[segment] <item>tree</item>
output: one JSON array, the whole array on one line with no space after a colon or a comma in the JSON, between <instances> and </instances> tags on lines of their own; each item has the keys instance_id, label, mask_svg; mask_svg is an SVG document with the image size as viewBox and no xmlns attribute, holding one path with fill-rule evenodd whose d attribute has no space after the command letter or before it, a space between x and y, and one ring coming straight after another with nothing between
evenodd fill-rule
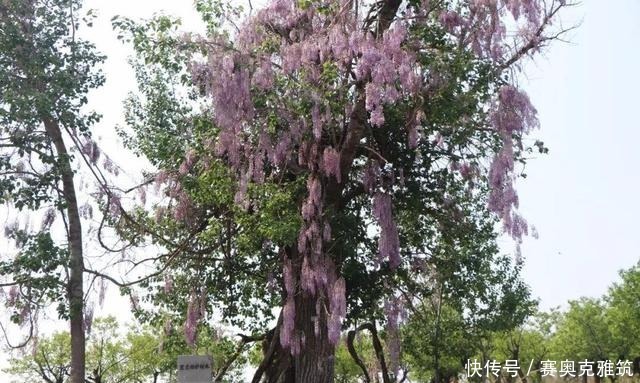
<instances>
[{"instance_id":1,"label":"tree","mask_svg":"<svg viewBox=\"0 0 640 383\"><path fill-rule=\"evenodd\" d=\"M552 347L555 359L568 358L572 360L588 360L594 363L607 360L616 361L631 360L634 364L634 368L637 372L639 350L635 341L640 317L638 315L638 265L620 272L621 281L613 284L609 289L607 294L598 299L585 297L569 302L569 309L561 315L557 325L557 329L552 339Z\"/></svg>"},{"instance_id":2,"label":"tree","mask_svg":"<svg viewBox=\"0 0 640 383\"><path fill-rule=\"evenodd\" d=\"M569 308L560 319L554 336L552 340L552 347L558 358L580 361L590 361L595 372L598 361L617 360L618 356L613 344L610 325L607 319L607 307L601 299L583 298L569 302ZM594 373L596 382L600 381L601 376ZM586 377L582 378L586 382Z\"/></svg>"},{"instance_id":3,"label":"tree","mask_svg":"<svg viewBox=\"0 0 640 383\"><path fill-rule=\"evenodd\" d=\"M0 4L0 134L0 202L9 204L26 217L43 211L43 226L38 230L30 230L13 224L6 228L5 233L16 242L17 252L15 259L3 260L0 265L1 274L7 278L1 285L11 286L6 303L13 309L12 322L33 324L39 308L56 301L59 315L69 320L71 339L71 382L76 383L84 382L85 363L84 296L84 263L81 215L82 207L78 200L75 178L76 161L72 150L82 148L81 139L85 146L85 151L93 152L94 163L99 154L90 140L89 127L100 118L94 113L84 113L83 108L87 101L86 95L89 90L102 84L103 78L96 67L105 58L96 53L93 45L76 37L75 33L82 23L79 17L79 2L70 0L38 1L8 0ZM52 234L51 226L56 217L61 217L65 240L57 241Z\"/></svg>"},{"instance_id":4,"label":"tree","mask_svg":"<svg viewBox=\"0 0 640 383\"><path fill-rule=\"evenodd\" d=\"M43 381L47 383L64 383L68 381L71 355L69 334L64 332L58 332L40 341L35 348L33 353L24 355L22 358L16 358L11 360L11 367L6 371L14 375L18 375L30 381Z\"/></svg>"},{"instance_id":5,"label":"tree","mask_svg":"<svg viewBox=\"0 0 640 383\"><path fill-rule=\"evenodd\" d=\"M540 381L542 377L539 372L541 360L565 360L562 356L556 355L553 343L557 324L561 317L561 313L556 309L549 312L538 312L528 318L526 322L516 328L492 333L487 347L488 351L482 352L485 356L484 360L495 360L500 361L517 360L520 368L517 372L521 381L525 383L530 379L534 381ZM503 377L509 382L515 381L511 375L503 372Z\"/></svg>"},{"instance_id":6,"label":"tree","mask_svg":"<svg viewBox=\"0 0 640 383\"><path fill-rule=\"evenodd\" d=\"M607 317L613 342L618 353L618 358L623 359L634 359L636 373L640 372L640 348L635 340L640 338L640 265L636 265L628 270L623 270L619 273L622 280L618 283L615 283L611 286L605 299L608 305L607 313Z\"/></svg>"},{"instance_id":7,"label":"tree","mask_svg":"<svg viewBox=\"0 0 640 383\"><path fill-rule=\"evenodd\" d=\"M493 346L495 334L513 331L522 326L527 318L531 315L536 304L530 297L529 288L521 280L519 275L521 264L513 265L508 257L497 256L494 248L484 249L480 241L478 250L474 252L469 249L458 249L455 257L444 257L440 260L434 260L436 273L432 279L437 287L435 291L422 295L422 300L410 309L411 314L403 330L403 344L413 379L420 377L421 381L446 382L460 373L470 358L480 356L480 360L488 360L492 353L485 345Z\"/></svg>"},{"instance_id":8,"label":"tree","mask_svg":"<svg viewBox=\"0 0 640 383\"><path fill-rule=\"evenodd\" d=\"M137 51L139 93L129 101L127 144L158 167L155 180L163 195L151 212L139 208L129 215L132 221L145 223L134 228L119 227L122 237L138 244L148 241L169 249L159 257L157 277L144 281L153 291L147 298L181 319L188 342L194 342L199 322L207 322L215 302L225 320L264 336L264 354L253 380L323 382L333 380L334 353L342 328L363 322L385 322L390 345L397 338L402 290L428 279L430 257L437 244L457 241L456 230L472 222L501 218L506 232L518 240L529 228L517 212L517 198L513 184L527 153L534 151L522 139L536 125L535 110L524 93L514 85L513 65L554 38L546 28L565 2L512 1L488 2L407 2L385 0L366 6L357 1L299 2L280 0L234 24L238 11L215 2L198 1L196 5L209 25L206 37L176 37L176 21L164 16L141 26L125 19L115 22ZM514 46L508 46L505 38L507 11L521 27ZM397 347L389 345L390 365L386 381L397 375ZM140 313L141 319L161 321L160 311ZM274 307L281 307L273 328L266 329ZM539 152L546 150L540 141L535 143ZM467 241L478 234L472 230Z\"/></svg>"},{"instance_id":9,"label":"tree","mask_svg":"<svg viewBox=\"0 0 640 383\"><path fill-rule=\"evenodd\" d=\"M178 334L165 334L163 329L154 329L146 327L131 327L125 332L120 330L120 324L112 317L96 318L93 324L90 334L87 338L87 375L85 383L144 383L175 382L176 362L178 355L183 355L192 351ZM69 332L56 332L50 336L42 338L34 348L33 353L24 353L10 361L11 367L6 371L27 381L44 381L48 383L69 383L69 369L71 357ZM202 336L198 341L196 351L214 356L214 372L219 378L215 382L241 382L241 369L227 366L227 371L221 374L225 362L235 350L234 343L221 334L211 331L209 336ZM244 364L242 359L238 365Z\"/></svg>"},{"instance_id":10,"label":"tree","mask_svg":"<svg viewBox=\"0 0 640 383\"><path fill-rule=\"evenodd\" d=\"M335 382L344 383L358 382L361 378L363 374L361 367L356 364L345 343L340 343L337 347L336 351ZM377 360L374 355L373 347L369 338L365 336L360 336L358 341L354 342L356 350L367 372L368 376L377 375L380 371Z\"/></svg>"}]
</instances>

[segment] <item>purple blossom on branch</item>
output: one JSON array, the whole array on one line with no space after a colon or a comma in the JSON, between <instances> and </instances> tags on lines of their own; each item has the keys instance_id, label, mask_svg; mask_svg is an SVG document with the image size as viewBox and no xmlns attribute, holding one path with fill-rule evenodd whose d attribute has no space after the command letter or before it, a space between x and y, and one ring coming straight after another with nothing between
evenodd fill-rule
<instances>
[{"instance_id":1,"label":"purple blossom on branch","mask_svg":"<svg viewBox=\"0 0 640 383\"><path fill-rule=\"evenodd\" d=\"M195 345L197 333L197 326L199 322L200 318L200 303L198 297L196 293L192 291L188 304L186 320L184 326L184 332L186 341L188 345L192 347Z\"/></svg>"},{"instance_id":2,"label":"purple blossom on branch","mask_svg":"<svg viewBox=\"0 0 640 383\"><path fill-rule=\"evenodd\" d=\"M293 298L289 295L283 308L282 317L283 317L281 330L280 331L280 341L283 347L292 347L292 339L294 335L295 325L295 302Z\"/></svg>"},{"instance_id":3,"label":"purple blossom on branch","mask_svg":"<svg viewBox=\"0 0 640 383\"><path fill-rule=\"evenodd\" d=\"M390 194L378 192L373 196L373 214L377 221L381 231L378 246L381 259L388 259L391 268L395 268L399 266L401 262L399 250L400 248L399 237L397 227L392 214L392 202Z\"/></svg>"}]
</instances>

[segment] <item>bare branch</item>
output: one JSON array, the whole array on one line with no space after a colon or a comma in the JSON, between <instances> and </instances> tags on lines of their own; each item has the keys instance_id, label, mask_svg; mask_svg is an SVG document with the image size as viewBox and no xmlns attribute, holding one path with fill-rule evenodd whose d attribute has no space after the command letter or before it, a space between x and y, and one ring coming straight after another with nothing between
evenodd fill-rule
<instances>
[{"instance_id":1,"label":"bare branch","mask_svg":"<svg viewBox=\"0 0 640 383\"><path fill-rule=\"evenodd\" d=\"M546 12L541 24L525 45L521 47L507 60L497 67L500 72L507 68L511 67L515 63L519 61L522 57L526 55L531 51L539 47L541 43L556 38L565 33L575 28L575 27L560 31L555 37L548 37L543 36L543 33L550 24L556 14L564 7L573 6L577 5L577 3L572 3L568 4L561 2L556 3L554 0L550 10Z\"/></svg>"}]
</instances>

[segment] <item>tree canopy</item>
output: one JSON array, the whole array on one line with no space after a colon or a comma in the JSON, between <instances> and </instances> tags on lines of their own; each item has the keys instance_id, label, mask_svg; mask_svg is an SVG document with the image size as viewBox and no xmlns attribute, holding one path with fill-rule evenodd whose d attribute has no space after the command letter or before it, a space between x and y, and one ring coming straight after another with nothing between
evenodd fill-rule
<instances>
[{"instance_id":1,"label":"tree canopy","mask_svg":"<svg viewBox=\"0 0 640 383\"><path fill-rule=\"evenodd\" d=\"M540 141L529 147L523 137L537 126L536 112L525 93L516 86L515 64L555 37L546 28L565 2L499 2L411 2L381 1L369 7L353 1L317 2L275 1L249 15L221 3L196 2L208 26L206 36L177 33L179 22L164 16L143 24L119 18L115 24L135 49L138 90L128 101L127 126L122 133L128 146L158 167L154 180L163 195L150 210L137 209L135 219L149 229L142 238L137 230L121 227L124 238L170 247L157 266L165 274L147 282L156 289L147 297L167 310L141 313L141 317L161 321L168 311L181 318L188 339L194 340L198 323L209 318L198 307L216 308L225 320L250 332L267 334L268 346L254 379L330 380L334 347L343 328L363 322L382 321L391 339L396 337L401 312L416 298L405 293L423 291L430 297L438 287L436 275L482 267L480 253L497 254L495 225L500 220L505 232L519 241L529 228L517 211L518 199L513 185L529 152L546 150ZM513 47L505 38L509 17L521 28ZM446 288L457 292L468 287L464 279L445 281ZM513 292L496 290L496 279L490 279L485 293L499 296ZM392 347L390 375L397 371L397 347ZM274 328L264 326L279 306Z\"/></svg>"}]
</instances>

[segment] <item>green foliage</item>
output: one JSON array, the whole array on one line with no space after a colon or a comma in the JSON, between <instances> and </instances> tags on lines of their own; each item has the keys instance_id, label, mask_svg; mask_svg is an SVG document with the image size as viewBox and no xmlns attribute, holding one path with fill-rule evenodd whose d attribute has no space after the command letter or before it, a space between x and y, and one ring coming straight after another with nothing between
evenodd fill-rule
<instances>
[{"instance_id":1,"label":"green foliage","mask_svg":"<svg viewBox=\"0 0 640 383\"><path fill-rule=\"evenodd\" d=\"M530 379L534 381L540 381L542 377L539 373L540 361L553 359L554 353L553 339L557 324L561 317L561 313L555 309L548 312L537 312L521 325L511 330L492 333L482 345L481 354L474 356L484 361L489 360L504 361L509 360L517 360L523 374L525 375L529 372Z\"/></svg>"},{"instance_id":2,"label":"green foliage","mask_svg":"<svg viewBox=\"0 0 640 383\"><path fill-rule=\"evenodd\" d=\"M21 382L27 381L32 382L43 380L52 383L67 383L67 378L71 356L70 337L67 332L56 332L50 336L39 341L33 352L18 358L14 358L9 361L11 367L4 371L16 376L20 376L23 380Z\"/></svg>"},{"instance_id":3,"label":"green foliage","mask_svg":"<svg viewBox=\"0 0 640 383\"><path fill-rule=\"evenodd\" d=\"M536 303L531 299L529 289L519 278L520 265L513 265L508 257L497 257L490 251L474 253L474 257L444 257L435 263L441 262L433 279L434 291L412 309L408 322L402 330L404 357L413 377L427 381L434 378L447 381L449 377L455 377L464 366L468 358L486 351L486 345L493 342L494 334L507 333L521 327L534 310Z\"/></svg>"},{"instance_id":4,"label":"green foliage","mask_svg":"<svg viewBox=\"0 0 640 383\"><path fill-rule=\"evenodd\" d=\"M188 347L181 336L177 334L165 336L162 330L146 327L131 327L125 332L113 316L94 320L87 344L87 381L107 383L145 383L153 380L156 375L163 381L175 382L177 356L195 353L201 355L211 355L214 361L213 370L215 375L224 365L236 349L236 344L231 340L219 335L216 330L202 328L203 334L195 348ZM38 341L32 353L25 353L10 360L10 367L5 371L28 382L50 379L54 383L67 383L70 361L70 335L66 332L57 332ZM237 366L232 366L221 382L241 382L242 367L246 360L242 355L237 361Z\"/></svg>"},{"instance_id":5,"label":"green foliage","mask_svg":"<svg viewBox=\"0 0 640 383\"><path fill-rule=\"evenodd\" d=\"M496 221L487 209L487 179L470 181L451 169L463 162L477 167L498 149L500 136L489 128L487 108L498 87L506 83L489 63L450 41L436 15L411 30L412 37L430 48L415 52L425 71L439 73L441 83L419 100L405 100L385 109L385 124L375 129L367 125L344 188L326 198L332 202L321 214L334 232L326 250L347 283L348 310L345 327L364 321L383 321L382 301L401 294L414 309L402 331L407 350L404 361L421 379L455 374L464 358L488 351L483 345L492 340L502 349L503 335L518 328L526 344L535 344L537 334L521 327L534 306L527 286L520 280L520 264L498 255ZM133 46L137 89L125 100L125 126L118 131L127 148L152 162L162 194L153 202L153 212L139 206L125 219L106 220L131 245L153 244L169 251L156 257L158 273L138 286L154 309L134 312L149 328L122 335L113 319L96 320L88 349L91 379L104 382L135 381L172 370L176 354L195 352L213 354L217 371L236 352L236 343L221 336L211 325L217 315L247 332L263 334L272 321L274 308L283 305L282 251L296 245L302 222L300 207L306 192L307 173L293 165L260 164L269 176L262 182L237 178L228 165L211 154L219 132L213 121L206 92L194 77L194 68L207 55L207 45L180 32L181 20L159 15L142 23L122 18L112 19L120 40ZM3 34L0 38L0 141L17 150L0 158L0 202L11 202L15 208L36 210L46 205L63 213L68 204L58 193L63 171L71 172L72 155L57 156L40 126L44 119L54 118L72 139L90 139L89 128L100 116L82 113L87 91L105 81L95 67L105 59L88 43L75 38L77 3L59 0L45 3L10 0L0 4ZM44 230L36 235L16 230L12 234L21 251L15 260L0 263L0 275L12 275L16 283L29 287L20 295L13 318L20 322L21 305L58 300L60 316L65 317L64 286L58 282L69 265L67 246L58 244ZM403 263L397 273L377 257L377 233L371 231L371 197L365 194L361 174L371 155L371 147L404 178L394 186L382 185L392 196L401 241ZM318 86L291 78L276 77L271 91L256 92L255 103L261 107L283 101L288 111L301 116L309 115L313 106L309 94L328 100L324 113L341 113L354 96L344 84L350 80L334 62L321 65ZM222 20L238 15L240 9L215 0L195 1L210 36L226 36ZM179 331L157 331L167 323L184 323L191 296L202 296L199 344L188 346ZM409 149L404 125L415 110L426 116L421 146ZM343 347L338 349L336 369L339 381L355 381L360 373ZM262 118L268 138L278 140L289 122L272 110ZM376 365L370 344L364 337L357 347L371 369ZM630 302L617 298L617 318L632 318ZM516 159L524 163L525 153L532 151L516 136ZM428 140L437 134L450 144L446 152ZM276 52L278 35L256 49ZM598 304L576 307L588 314L596 313ZM23 373L40 366L36 354ZM245 206L237 196L245 192L252 203ZM28 27L6 14L33 21ZM577 326L568 314L561 326ZM385 177L397 177L387 166ZM240 379L236 369L228 379ZM320 7L320 14L334 10ZM235 365L245 363L243 354ZM302 8L313 4L303 0ZM68 29L70 9L72 28Z\"/></svg>"},{"instance_id":6,"label":"green foliage","mask_svg":"<svg viewBox=\"0 0 640 383\"><path fill-rule=\"evenodd\" d=\"M20 292L15 303L21 311L27 305L32 313L39 307L55 302L60 318L68 318L69 311L65 284L69 270L69 250L68 235L58 239L51 236L50 229L55 217L62 216L67 223L68 196L74 191L63 188L62 176L73 177L77 163L72 151L60 152L54 143L70 139L77 140L90 138L89 128L101 117L95 113L86 111L87 91L103 84L104 78L98 68L106 57L97 53L93 44L75 36L77 28L91 23L92 15L79 18L80 2L71 0L35 1L7 0L0 5L0 143L0 203L14 210L19 217L44 217L41 229L23 228L8 224L4 234L15 246L17 255L11 259L0 259L0 276L9 284L15 284ZM60 137L56 137L44 128L45 121L50 121L58 127Z\"/></svg>"},{"instance_id":7,"label":"green foliage","mask_svg":"<svg viewBox=\"0 0 640 383\"><path fill-rule=\"evenodd\" d=\"M44 133L41 122L44 117L54 118L67 129L83 135L89 135L88 128L100 118L94 113L84 113L83 108L87 102L86 93L91 89L99 86L105 81L97 66L104 60L104 56L97 54L93 44L75 37L75 31L82 24L76 19L79 7L77 1L61 0L46 2L26 2L18 0L9 0L0 5L0 28L2 32L0 43L0 144L0 202L13 204L14 208L36 210L51 203L55 208L62 208L64 204L56 190L60 182L60 160L53 151L51 137Z\"/></svg>"},{"instance_id":8,"label":"green foliage","mask_svg":"<svg viewBox=\"0 0 640 383\"><path fill-rule=\"evenodd\" d=\"M347 348L346 342L342 342L336 347L335 364L335 383L355 383L360 382L363 374L361 369L354 361ZM380 370L379 362L376 358L371 339L368 333L359 333L354 340L354 347L359 357L365 366L370 376L375 376Z\"/></svg>"},{"instance_id":9,"label":"green foliage","mask_svg":"<svg viewBox=\"0 0 640 383\"><path fill-rule=\"evenodd\" d=\"M36 150L40 144L46 146L41 135L35 134L43 113L55 115L65 127L87 133L89 128L99 117L94 114L83 114L80 109L87 103L86 94L88 90L99 86L104 82L104 78L96 68L104 60L104 56L97 54L94 45L75 36L75 30L80 27L80 22L76 19L80 4L76 1L60 0L45 2L26 2L19 0L4 1L2 7L2 36L0 40L0 92L3 102L0 108L0 119L3 131L15 133L12 143L21 148L27 153ZM40 158L46 161L46 155Z\"/></svg>"},{"instance_id":10,"label":"green foliage","mask_svg":"<svg viewBox=\"0 0 640 383\"><path fill-rule=\"evenodd\" d=\"M577 363L587 360L593 363L608 360L615 362L619 360L633 362L640 355L634 335L639 323L638 310L638 265L620 272L621 280L613 284L606 295L601 298L582 298L570 301L566 310L553 309L546 312L539 312L528 318L526 322L514 328L490 332L483 340L472 357L482 361L492 360L503 362L508 359L517 359L524 375L530 369L529 379L537 383L542 380L539 370L543 360L555 361L558 366L561 361L573 361L577 369Z\"/></svg>"},{"instance_id":11,"label":"green foliage","mask_svg":"<svg viewBox=\"0 0 640 383\"><path fill-rule=\"evenodd\" d=\"M13 280L22 291L17 296L15 302L7 302L13 311L12 320L19 325L25 318L19 313L27 306L33 305L44 306L53 302L57 303L57 310L60 318L68 318L67 313L65 277L64 271L61 267L67 264L68 250L56 245L49 232L41 232L34 234L21 230L10 233L10 238L14 239L21 249L20 253L11 261L0 262L0 275L11 275Z\"/></svg>"},{"instance_id":12,"label":"green foliage","mask_svg":"<svg viewBox=\"0 0 640 383\"><path fill-rule=\"evenodd\" d=\"M170 273L177 290L168 295L163 292L164 276L157 277L142 285L154 293L148 297L160 308L166 308L176 320L183 318L186 311L185 298L196 284L221 301L219 307L232 324L263 327L271 315L270 308L277 297L267 289L267 275L274 270L278 257L272 248L262 246L265 239L275 243L295 241L300 224L296 207L291 201L299 198L304 185L304 179L286 183L253 185L247 190L258 202L260 214L253 214L233 204L238 185L233 182L228 168L220 160L212 159L207 167L197 166L181 176L181 188L199 208L193 216L194 225L184 225L170 216L139 211L135 218L151 231L160 234L154 237L153 242L165 246L168 238L174 244L190 238L188 252L192 249L195 256L185 255L184 261L172 267ZM136 53L132 61L138 81L138 91L131 94L125 103L127 127L119 130L126 146L169 174L177 173L187 154L199 159L211 151L210 142L215 139L217 132L203 106L199 90L189 86L191 79L190 60L200 55L200 47L168 34L179 26L179 21L159 16L139 25L127 19L114 19L114 25L123 40L131 42ZM157 324L164 323L166 314L144 313L141 318ZM134 239L138 233L125 226L118 229L125 238ZM220 12L205 4L204 0L196 5L203 12ZM235 234L232 240L220 243L231 231ZM155 212L166 207L157 204ZM255 312L262 313L255 323ZM193 236L194 227L201 228ZM214 268L221 272L213 273Z\"/></svg>"},{"instance_id":13,"label":"green foliage","mask_svg":"<svg viewBox=\"0 0 640 383\"><path fill-rule=\"evenodd\" d=\"M572 360L582 360L586 359L594 361L610 359L617 360L618 356L612 353L610 329L607 322L607 313L605 303L598 299L588 298L582 298L575 301L570 301L568 310L562 317L557 326L557 330L553 340L555 353L560 357Z\"/></svg>"},{"instance_id":14,"label":"green foliage","mask_svg":"<svg viewBox=\"0 0 640 383\"><path fill-rule=\"evenodd\" d=\"M621 281L615 284L610 288L606 298L608 307L607 314L607 321L609 325L612 339L611 340L620 357L629 358L634 358L640 356L640 344L635 340L640 339L640 263L627 270L620 271Z\"/></svg>"}]
</instances>

